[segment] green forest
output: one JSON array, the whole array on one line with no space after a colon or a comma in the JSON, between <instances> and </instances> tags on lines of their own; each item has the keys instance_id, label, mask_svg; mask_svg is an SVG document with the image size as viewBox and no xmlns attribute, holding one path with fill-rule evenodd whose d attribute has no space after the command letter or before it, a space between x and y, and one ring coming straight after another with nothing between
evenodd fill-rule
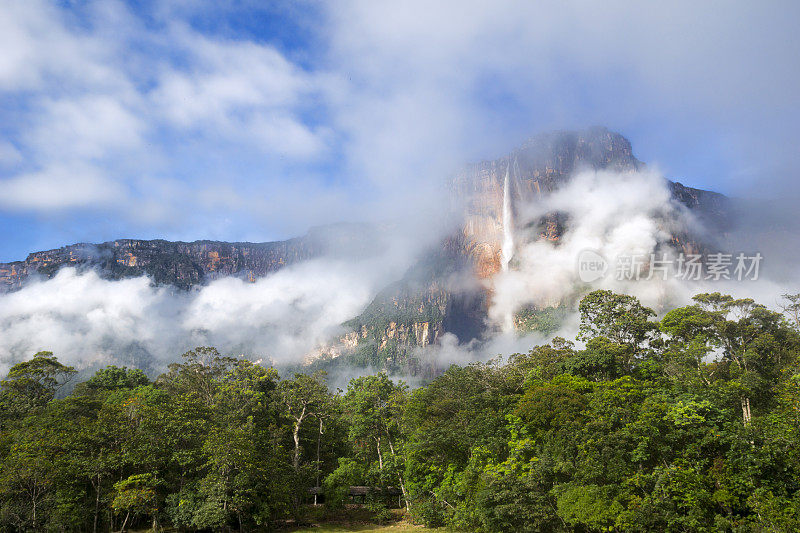
<instances>
[{"instance_id":1,"label":"green forest","mask_svg":"<svg viewBox=\"0 0 800 533\"><path fill-rule=\"evenodd\" d=\"M78 384L74 370L46 351L12 367L0 385L0 531L270 531L302 526L352 510L351 487L367 488L357 506L379 524L400 515L417 524L468 532L634 531L799 531L800 525L800 296L787 296L781 313L757 303L716 293L697 295L690 306L673 309L660 316L631 296L596 290L579 301L580 331L577 339L556 338L525 353L507 354L485 363L454 366L415 390L383 373L352 379L345 390L331 390L324 373L285 375L243 359L228 357L207 346L191 350L153 381L140 370L108 366Z\"/></svg>"}]
</instances>

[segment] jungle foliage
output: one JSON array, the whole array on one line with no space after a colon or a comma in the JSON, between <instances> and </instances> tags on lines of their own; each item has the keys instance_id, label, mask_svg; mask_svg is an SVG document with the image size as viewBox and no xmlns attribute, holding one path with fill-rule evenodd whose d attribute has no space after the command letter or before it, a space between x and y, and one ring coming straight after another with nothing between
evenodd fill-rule
<instances>
[{"instance_id":1,"label":"jungle foliage","mask_svg":"<svg viewBox=\"0 0 800 533\"><path fill-rule=\"evenodd\" d=\"M351 485L372 488L366 502L377 521L387 518L386 506L400 503L415 521L465 531L800 531L800 347L795 296L782 315L752 301L714 293L695 296L694 304L669 311L661 319L631 296L596 290L581 301L580 347L563 337L502 360L452 367L423 387L413 390L382 373L353 379L345 391L330 391L323 373L280 378L276 370L222 355L212 348L195 348L153 381L138 370L108 366L61 398L56 392L76 372L47 351L13 367L0 385L0 531L97 531L173 527L189 530L270 530L290 519L301 522L316 485L330 513L345 505Z\"/></svg>"}]
</instances>

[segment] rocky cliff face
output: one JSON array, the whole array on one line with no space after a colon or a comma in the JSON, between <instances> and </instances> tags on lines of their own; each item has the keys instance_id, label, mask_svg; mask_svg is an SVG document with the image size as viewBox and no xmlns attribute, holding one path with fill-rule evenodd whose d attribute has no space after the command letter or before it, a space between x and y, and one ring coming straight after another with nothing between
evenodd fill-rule
<instances>
[{"instance_id":1,"label":"rocky cliff face","mask_svg":"<svg viewBox=\"0 0 800 533\"><path fill-rule=\"evenodd\" d=\"M727 231L731 224L731 210L727 196L714 192L688 187L678 182L669 182L668 185L673 198L678 202L689 209L697 216L705 227L714 231Z\"/></svg>"},{"instance_id":2,"label":"rocky cliff face","mask_svg":"<svg viewBox=\"0 0 800 533\"><path fill-rule=\"evenodd\" d=\"M161 240L147 240L125 239L98 244L77 244L53 250L31 253L25 261L0 264L0 292L17 289L31 276L52 277L61 267L95 268L105 279L118 279L148 275L155 283L173 285L182 289L188 289L221 277L234 276L253 281L288 265L324 255L369 253L379 246L376 236L378 229L359 225L344 224L312 229L306 236L284 241L261 243L204 241L186 242L172 242Z\"/></svg>"},{"instance_id":3,"label":"rocky cliff face","mask_svg":"<svg viewBox=\"0 0 800 533\"><path fill-rule=\"evenodd\" d=\"M315 251L312 245L303 239L296 239L275 243L231 243L208 241L198 241L193 243L124 239L93 245L81 244L30 254L25 261L0 265L0 285L10 290L21 286L27 278L35 275L50 277L62 267L95 268L107 278L114 279L148 275L157 283L172 284L180 288L187 289L218 277L234 275L253 280L288 264L314 257Z\"/></svg>"}]
</instances>

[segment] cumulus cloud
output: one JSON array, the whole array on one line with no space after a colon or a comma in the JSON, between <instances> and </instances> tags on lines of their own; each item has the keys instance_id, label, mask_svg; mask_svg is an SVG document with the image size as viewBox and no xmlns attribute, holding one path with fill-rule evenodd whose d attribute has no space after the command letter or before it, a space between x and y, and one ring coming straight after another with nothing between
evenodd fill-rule
<instances>
[{"instance_id":1,"label":"cumulus cloud","mask_svg":"<svg viewBox=\"0 0 800 533\"><path fill-rule=\"evenodd\" d=\"M211 39L184 27L178 27L173 30L173 43L181 48L189 59L186 68L163 64L155 89L148 95L165 120L177 128L195 131L214 139L221 135L240 142L252 143L266 151L296 157L312 157L325 148L325 128L315 128L303 122L295 112L302 101L314 98L319 92L321 87L317 77L289 61L275 48L248 41L223 41Z\"/></svg>"},{"instance_id":2,"label":"cumulus cloud","mask_svg":"<svg viewBox=\"0 0 800 533\"><path fill-rule=\"evenodd\" d=\"M551 194L519 208L515 249L513 261L515 268L499 274L493 282L495 293L489 315L495 323L502 324L510 315L526 307L542 308L571 302L589 290L606 289L635 296L660 313L673 307L688 304L694 295L703 292L723 292L739 297L749 297L776 309L783 293L791 292L800 285L797 275L787 277L780 253L767 253L767 240L758 245L741 237L736 229L718 243L720 251L732 254L745 253L749 256L761 252L765 257L759 265L758 279L745 276L739 281L733 273L736 264L733 258L726 279L714 279L704 270L699 280L682 278L676 274L678 255L685 252L674 247L671 236L687 234L700 238L702 244L713 246L700 221L684 206L672 199L666 181L656 170L629 173L599 172L579 172L563 187ZM588 283L581 280L578 262L586 250L595 253L607 261L607 274ZM558 213L566 219L566 230L557 243L538 237L537 223L542 216ZM653 258L664 261L668 272L654 271L651 276L644 265L639 274L617 272L625 258L636 258L646 264ZM707 247L704 260L717 248Z\"/></svg>"},{"instance_id":3,"label":"cumulus cloud","mask_svg":"<svg viewBox=\"0 0 800 533\"><path fill-rule=\"evenodd\" d=\"M3 334L0 362L4 372L14 362L26 358L39 350L53 350L66 362L85 365L113 360L117 349L125 349L134 345L149 347L155 342L169 343L175 337L164 319L173 314L162 306L167 293L166 289L153 290L146 278L131 279L116 282L101 280L94 271L79 275L74 269L63 269L51 280L32 283L21 291L3 295L0 310L0 323ZM140 364L146 361L127 361ZM155 354L164 357L164 352Z\"/></svg>"},{"instance_id":4,"label":"cumulus cloud","mask_svg":"<svg viewBox=\"0 0 800 533\"><path fill-rule=\"evenodd\" d=\"M103 174L96 167L77 164L51 167L41 171L21 174L0 182L0 206L10 210L21 210L25 209L44 212L66 208L78 208L90 206L100 203L115 205L126 197L122 186Z\"/></svg>"},{"instance_id":5,"label":"cumulus cloud","mask_svg":"<svg viewBox=\"0 0 800 533\"><path fill-rule=\"evenodd\" d=\"M72 160L83 161L102 158L117 150L129 150L141 147L145 126L136 105L130 105L122 99L107 94L93 95L87 94L77 97L42 101L37 121L31 130L25 133L23 137L27 145L36 147L41 159L51 164L57 164Z\"/></svg>"},{"instance_id":6,"label":"cumulus cloud","mask_svg":"<svg viewBox=\"0 0 800 533\"><path fill-rule=\"evenodd\" d=\"M115 47L105 46L91 35L81 33L70 27L68 17L62 10L50 3L39 0L27 2L8 2L3 4L0 20L0 46L4 51L0 60L0 89L15 93L26 91L38 91L54 82L85 87L105 87L120 83L119 73L109 60Z\"/></svg>"},{"instance_id":7,"label":"cumulus cloud","mask_svg":"<svg viewBox=\"0 0 800 533\"><path fill-rule=\"evenodd\" d=\"M234 346L246 352L261 351L279 363L295 362L317 345L342 332L341 324L359 313L366 305L376 289L365 266L348 262L312 261L290 269L286 269L252 284L232 278L219 280L202 289L187 308L181 324L181 331L191 331L207 340L209 344L229 347Z\"/></svg>"},{"instance_id":8,"label":"cumulus cloud","mask_svg":"<svg viewBox=\"0 0 800 533\"><path fill-rule=\"evenodd\" d=\"M362 260L323 258L287 267L252 284L236 278L222 278L187 294L169 287L154 287L147 277L117 281L102 280L96 273L64 268L53 279L35 281L18 291L0 296L0 373L14 362L44 348L55 351L63 360L82 367L113 363L135 365L157 371L183 351L199 345L213 345L226 353L243 354L280 364L297 362L346 331L341 324L360 313L380 288L401 276L413 259L432 241L422 238L406 241L389 234L387 252ZM573 304L576 298L592 289L603 288L634 295L659 312L687 303L698 292L718 291L740 297L750 297L776 308L787 283L763 277L757 282L711 281L687 282L674 277L620 281L613 272L591 284L581 282L577 262L583 250L592 250L612 262L619 257L647 257L655 252L675 254L667 245L675 232L698 228L698 223L687 210L672 199L665 179L655 171L629 172L586 171L577 173L567 184L547 196L516 207L515 249L510 269L494 276L489 319L499 325L521 308ZM579 321L575 313L568 316L557 333L518 335L509 331L490 331L489 337L464 344L448 332L436 344L414 350L413 354L426 367L444 369L450 364L465 364L528 350L557 334L574 339ZM537 227L540 218L557 213L566 218L566 231L556 243L540 238ZM452 290L477 288L463 280L450 286ZM349 377L353 373L343 369L333 380Z\"/></svg>"},{"instance_id":9,"label":"cumulus cloud","mask_svg":"<svg viewBox=\"0 0 800 533\"><path fill-rule=\"evenodd\" d=\"M247 39L206 35L177 20L148 25L132 7L122 3L88 4L70 10L35 1L1 6L0 42L7 51L0 60L0 93L13 98L16 121L6 123L0 186L10 191L3 195L2 205L9 210L34 212L45 217L54 212L67 211L77 218L100 212L113 212L119 226L167 232L204 223L211 229L218 221L196 216L199 199L224 178L233 188L245 210L241 216L250 224L269 209L267 200L257 204L254 199L281 195L280 185L292 165L311 166L330 144L331 127L316 120L307 111L325 106L319 95L332 77L305 71L272 45ZM172 183L169 195L161 186L152 187L153 180ZM155 216L154 205L161 205L161 216ZM43 200L36 201L37 191L45 193Z\"/></svg>"}]
</instances>

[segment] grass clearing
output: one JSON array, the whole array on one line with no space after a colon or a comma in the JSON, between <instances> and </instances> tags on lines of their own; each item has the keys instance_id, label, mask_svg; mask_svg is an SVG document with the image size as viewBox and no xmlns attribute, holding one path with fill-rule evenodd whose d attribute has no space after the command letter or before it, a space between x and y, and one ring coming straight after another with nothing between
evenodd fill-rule
<instances>
[{"instance_id":1,"label":"grass clearing","mask_svg":"<svg viewBox=\"0 0 800 533\"><path fill-rule=\"evenodd\" d=\"M368 524L350 525L323 524L318 526L314 526L290 530L293 533L307 532L324 533L359 532L394 533L402 533L426 531L446 531L443 529L428 529L422 526L412 524L405 522L388 525L372 525Z\"/></svg>"}]
</instances>

